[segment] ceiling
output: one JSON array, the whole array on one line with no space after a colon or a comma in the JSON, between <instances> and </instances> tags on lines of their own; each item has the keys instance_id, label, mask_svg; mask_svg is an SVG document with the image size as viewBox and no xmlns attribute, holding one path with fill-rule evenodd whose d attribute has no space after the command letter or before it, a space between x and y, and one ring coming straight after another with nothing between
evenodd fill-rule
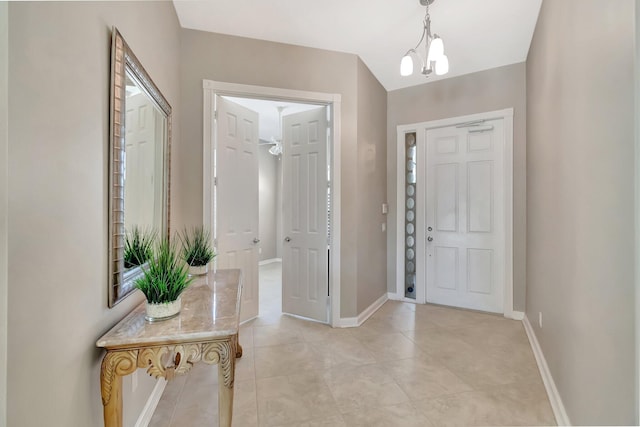
<instances>
[{"instance_id":1,"label":"ceiling","mask_svg":"<svg viewBox=\"0 0 640 427\"><path fill-rule=\"evenodd\" d=\"M235 97L225 96L223 97L258 113L259 117L259 136L260 140L270 142L272 137L278 139L280 136L280 130L278 125L279 119L277 107L283 106L282 117L295 113L323 107L319 105L307 104L288 102Z\"/></svg>"},{"instance_id":2,"label":"ceiling","mask_svg":"<svg viewBox=\"0 0 640 427\"><path fill-rule=\"evenodd\" d=\"M446 76L425 78L417 70L411 77L401 77L399 73L400 59L408 49L415 47L421 34L425 9L418 0L272 0L268 1L246 0L173 0L182 27L187 28L357 54L388 91L525 61L532 37L542 0L437 0L430 8L432 31L443 38L451 69Z\"/></svg>"}]
</instances>

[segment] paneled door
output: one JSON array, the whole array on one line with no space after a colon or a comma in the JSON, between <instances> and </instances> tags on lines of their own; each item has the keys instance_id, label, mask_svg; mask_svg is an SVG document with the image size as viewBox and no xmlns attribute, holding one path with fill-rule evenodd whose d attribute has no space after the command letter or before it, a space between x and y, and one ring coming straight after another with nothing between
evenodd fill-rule
<instances>
[{"instance_id":1,"label":"paneled door","mask_svg":"<svg viewBox=\"0 0 640 427\"><path fill-rule=\"evenodd\" d=\"M216 100L217 117L216 122L216 188L215 207L217 251L217 269L238 268L242 271L243 288L241 306L241 322L258 316L259 308L258 279L258 224L259 218L258 205L258 113L218 96Z\"/></svg>"},{"instance_id":2,"label":"paneled door","mask_svg":"<svg viewBox=\"0 0 640 427\"><path fill-rule=\"evenodd\" d=\"M320 321L327 322L328 304L328 208L327 202L328 174L327 170L328 148L327 130L328 124L326 106L316 109L283 117L283 236L283 281L282 308L284 312Z\"/></svg>"},{"instance_id":3,"label":"paneled door","mask_svg":"<svg viewBox=\"0 0 640 427\"><path fill-rule=\"evenodd\" d=\"M125 214L125 225L130 226L138 226L144 229L149 228L159 229L162 222L162 203L156 202L162 200L162 185L156 185L156 180L162 180L163 155L161 146L155 146L153 142L158 139L155 134L162 131L158 128L156 110L143 93L132 96L127 96L126 111L125 166L126 183L125 204L127 208Z\"/></svg>"},{"instance_id":4,"label":"paneled door","mask_svg":"<svg viewBox=\"0 0 640 427\"><path fill-rule=\"evenodd\" d=\"M425 234L426 298L427 302L500 313L504 312L504 202L503 179L504 127L503 118L469 126L455 126L426 130L422 153L426 157L423 161L424 195L424 226Z\"/></svg>"}]
</instances>

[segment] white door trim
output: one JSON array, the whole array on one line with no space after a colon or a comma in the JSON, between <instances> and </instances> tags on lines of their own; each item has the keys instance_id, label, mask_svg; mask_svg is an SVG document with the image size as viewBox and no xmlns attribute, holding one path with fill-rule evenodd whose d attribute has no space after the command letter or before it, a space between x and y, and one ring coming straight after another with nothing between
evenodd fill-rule
<instances>
[{"instance_id":1,"label":"white door trim","mask_svg":"<svg viewBox=\"0 0 640 427\"><path fill-rule=\"evenodd\" d=\"M394 299L410 302L426 303L426 293L416 300L404 297L404 239L403 235L405 210L404 202L405 174L405 142L404 135L408 133L449 126L480 120L503 119L505 135L504 158L504 215L505 221L504 228L505 243L504 252L505 256L504 281L504 316L508 318L514 318L513 305L513 108L418 123L397 126L397 170L396 177L397 185L396 195L397 199L396 234L396 294Z\"/></svg>"},{"instance_id":2,"label":"white door trim","mask_svg":"<svg viewBox=\"0 0 640 427\"><path fill-rule=\"evenodd\" d=\"M331 229L329 282L331 298L331 307L330 324L335 327L340 323L340 235L341 231L340 214L340 196L341 191L340 182L341 172L340 168L341 108L341 95L317 92L304 91L213 81L204 79L203 85L203 223L213 228L215 219L213 209L211 209L214 192L213 180L215 176L213 150L215 144L214 137L215 133L213 115L216 95L251 97L265 99L297 101L307 103L314 103L331 106L331 132L332 136L331 169Z\"/></svg>"}]
</instances>

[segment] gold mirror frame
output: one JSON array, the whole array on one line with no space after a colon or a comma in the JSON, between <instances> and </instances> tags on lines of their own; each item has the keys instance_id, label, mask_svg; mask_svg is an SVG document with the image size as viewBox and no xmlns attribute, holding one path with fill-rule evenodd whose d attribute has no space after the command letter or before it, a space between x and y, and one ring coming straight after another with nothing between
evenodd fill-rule
<instances>
[{"instance_id":1,"label":"gold mirror frame","mask_svg":"<svg viewBox=\"0 0 640 427\"><path fill-rule=\"evenodd\" d=\"M141 266L124 271L125 215L125 137L126 133L125 124L126 115L125 104L126 79L127 75L137 83L166 119L166 124L163 155L163 201L162 230L158 230L160 239L169 236L170 165L171 131L171 107L147 73L117 29L113 27L112 34L111 57L110 112L109 209L109 293L108 306L113 307L134 291L134 280L143 274Z\"/></svg>"}]
</instances>

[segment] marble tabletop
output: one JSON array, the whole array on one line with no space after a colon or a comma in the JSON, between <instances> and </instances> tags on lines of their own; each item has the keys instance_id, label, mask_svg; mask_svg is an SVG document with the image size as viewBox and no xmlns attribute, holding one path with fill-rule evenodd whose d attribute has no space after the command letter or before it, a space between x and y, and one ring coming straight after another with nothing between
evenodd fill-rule
<instances>
[{"instance_id":1,"label":"marble tabletop","mask_svg":"<svg viewBox=\"0 0 640 427\"><path fill-rule=\"evenodd\" d=\"M207 275L196 278L182 294L182 308L179 315L171 319L152 323L145 320L145 303L141 304L97 341L96 345L107 350L132 348L190 342L199 342L238 334L241 290L241 273L239 269L210 271Z\"/></svg>"}]
</instances>

